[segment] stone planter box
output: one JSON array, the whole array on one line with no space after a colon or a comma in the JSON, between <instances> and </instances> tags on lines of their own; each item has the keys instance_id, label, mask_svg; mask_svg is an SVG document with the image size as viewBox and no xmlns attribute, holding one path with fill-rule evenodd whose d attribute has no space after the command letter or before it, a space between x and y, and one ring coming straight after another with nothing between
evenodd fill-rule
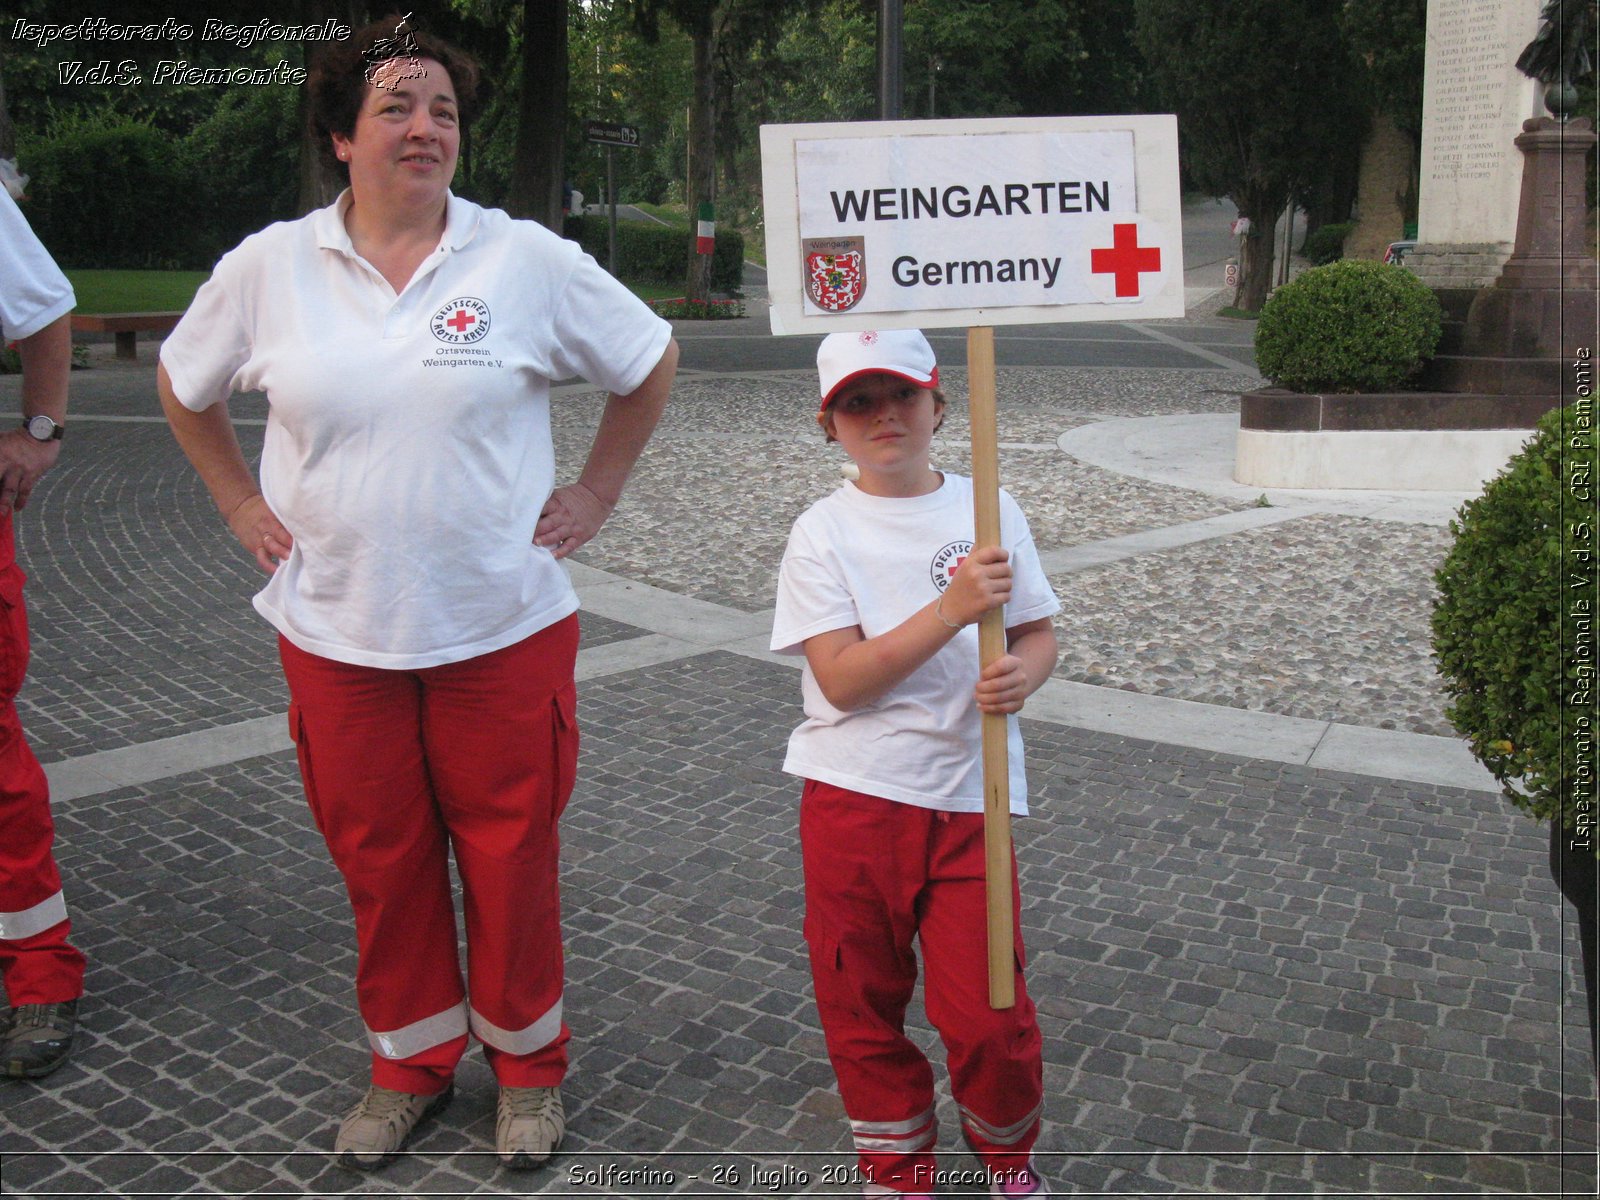
<instances>
[{"instance_id":1,"label":"stone planter box","mask_svg":"<svg viewBox=\"0 0 1600 1200\"><path fill-rule=\"evenodd\" d=\"M1540 415L1559 404L1559 396L1500 396L1483 394L1430 392L1338 394L1310 394L1266 387L1242 395L1234 477L1239 483L1267 488L1474 491L1499 472L1527 438Z\"/></svg>"}]
</instances>

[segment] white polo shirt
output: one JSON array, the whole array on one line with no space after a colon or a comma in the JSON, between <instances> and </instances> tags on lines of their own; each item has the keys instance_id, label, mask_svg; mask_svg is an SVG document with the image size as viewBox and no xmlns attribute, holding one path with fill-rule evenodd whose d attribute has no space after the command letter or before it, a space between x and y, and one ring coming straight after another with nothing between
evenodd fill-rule
<instances>
[{"instance_id":1,"label":"white polo shirt","mask_svg":"<svg viewBox=\"0 0 1600 1200\"><path fill-rule=\"evenodd\" d=\"M32 230L11 195L0 186L0 333L6 342L19 340L33 335L72 310L76 302L71 285Z\"/></svg>"},{"instance_id":2,"label":"white polo shirt","mask_svg":"<svg viewBox=\"0 0 1600 1200\"><path fill-rule=\"evenodd\" d=\"M249 238L222 259L160 352L179 401L198 412L238 391L263 390L270 403L261 468L263 497L294 538L293 550L253 603L297 647L338 661L409 670L470 658L513 644L577 610L578 602L562 566L531 538L555 477L548 394L551 381L577 376L622 395L640 386L666 350L672 329L578 248L539 225L450 196L444 238L400 294L354 250L345 227L348 191L332 205L293 222L275 224Z\"/></svg>"},{"instance_id":3,"label":"white polo shirt","mask_svg":"<svg viewBox=\"0 0 1600 1200\"><path fill-rule=\"evenodd\" d=\"M867 639L892 630L943 593L974 541L973 489L969 478L947 472L934 493L906 498L874 496L849 483L814 504L794 523L782 562L770 649L783 654L802 655L807 638L858 625ZM973 696L980 675L977 625L969 625L905 679L872 702L847 712L829 704L807 661L801 674L805 721L792 733L783 769L788 773L914 806L950 812L983 812L981 717ZM1008 493L1000 492L1001 544L1009 550L1014 581L1003 619L1008 629L1054 614L1061 607L1042 568L1025 516ZM1015 714L1007 717L1011 812L1028 813L1023 743Z\"/></svg>"}]
</instances>

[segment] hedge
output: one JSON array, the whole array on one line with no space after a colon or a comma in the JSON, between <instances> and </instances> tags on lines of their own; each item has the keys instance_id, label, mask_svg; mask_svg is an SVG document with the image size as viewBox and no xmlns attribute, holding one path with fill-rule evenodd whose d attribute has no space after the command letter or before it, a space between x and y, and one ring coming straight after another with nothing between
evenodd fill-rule
<instances>
[{"instance_id":1,"label":"hedge","mask_svg":"<svg viewBox=\"0 0 1600 1200\"><path fill-rule=\"evenodd\" d=\"M688 255L693 249L694 232L645 222L619 220L617 230L617 276L634 281L672 285L683 284L686 275ZM718 230L715 241L711 282L712 291L738 293L742 287L744 248L743 235L733 230ZM602 265L607 265L609 254L609 219L604 215L567 216L564 226L564 236L577 242Z\"/></svg>"}]
</instances>

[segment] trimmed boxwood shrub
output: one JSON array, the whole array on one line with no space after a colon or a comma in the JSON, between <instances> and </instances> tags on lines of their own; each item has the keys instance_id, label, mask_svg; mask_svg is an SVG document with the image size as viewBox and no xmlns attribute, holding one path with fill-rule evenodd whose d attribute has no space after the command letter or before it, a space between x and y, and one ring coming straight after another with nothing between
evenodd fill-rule
<instances>
[{"instance_id":1,"label":"trimmed boxwood shrub","mask_svg":"<svg viewBox=\"0 0 1600 1200\"><path fill-rule=\"evenodd\" d=\"M1343 260L1307 271L1275 291L1263 309L1255 331L1257 369L1279 386L1301 392L1377 392L1397 390L1416 375L1438 344L1444 318L1438 300L1427 286L1402 267L1357 260Z\"/></svg>"},{"instance_id":2,"label":"trimmed boxwood shrub","mask_svg":"<svg viewBox=\"0 0 1600 1200\"><path fill-rule=\"evenodd\" d=\"M672 285L684 282L688 255L693 249L693 231L638 221L619 221L617 233L617 272L621 277L646 282ZM742 286L744 237L735 230L719 230L716 235L712 267L711 287L715 291L738 292ZM563 226L565 237L576 241L603 266L607 264L609 253L609 223L606 215L567 216Z\"/></svg>"},{"instance_id":3,"label":"trimmed boxwood shrub","mask_svg":"<svg viewBox=\"0 0 1600 1200\"><path fill-rule=\"evenodd\" d=\"M1315 265L1323 265L1340 260L1343 256L1345 240L1356 225L1353 221L1323 224L1306 236L1301 247L1301 255Z\"/></svg>"},{"instance_id":4,"label":"trimmed boxwood shrub","mask_svg":"<svg viewBox=\"0 0 1600 1200\"><path fill-rule=\"evenodd\" d=\"M1586 400L1545 415L1533 439L1479 497L1465 504L1450 527L1457 540L1435 577L1440 593L1432 618L1434 648L1450 702L1447 716L1514 805L1541 821L1560 815L1567 829L1574 827L1575 807L1561 802L1581 787L1593 795L1596 708L1595 606L1596 544L1594 411L1592 401ZM1587 758L1577 752L1583 742L1590 747Z\"/></svg>"}]
</instances>

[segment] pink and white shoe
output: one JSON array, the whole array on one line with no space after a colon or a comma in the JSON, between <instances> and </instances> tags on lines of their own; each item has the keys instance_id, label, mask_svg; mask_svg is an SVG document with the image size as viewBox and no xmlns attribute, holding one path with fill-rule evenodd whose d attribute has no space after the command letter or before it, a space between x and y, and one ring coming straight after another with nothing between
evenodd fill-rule
<instances>
[{"instance_id":1,"label":"pink and white shoe","mask_svg":"<svg viewBox=\"0 0 1600 1200\"><path fill-rule=\"evenodd\" d=\"M1028 1163L1022 1167L993 1173L991 1177L990 1194L994 1200L1035 1200L1052 1196L1051 1191L1038 1171L1034 1159L1030 1156Z\"/></svg>"}]
</instances>

